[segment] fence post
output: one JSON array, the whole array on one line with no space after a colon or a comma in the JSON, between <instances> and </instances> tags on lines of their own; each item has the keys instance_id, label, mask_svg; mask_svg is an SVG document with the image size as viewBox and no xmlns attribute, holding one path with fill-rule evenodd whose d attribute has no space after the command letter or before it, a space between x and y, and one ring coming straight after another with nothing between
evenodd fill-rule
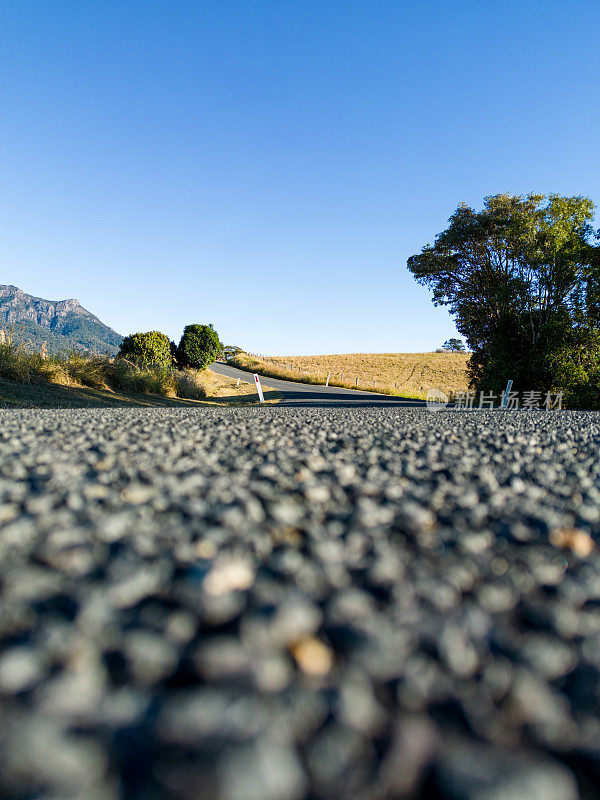
<instances>
[{"instance_id":1,"label":"fence post","mask_svg":"<svg viewBox=\"0 0 600 800\"><path fill-rule=\"evenodd\" d=\"M359 379L357 376L356 381L356 386L360 385L359 384Z\"/></svg>"}]
</instances>

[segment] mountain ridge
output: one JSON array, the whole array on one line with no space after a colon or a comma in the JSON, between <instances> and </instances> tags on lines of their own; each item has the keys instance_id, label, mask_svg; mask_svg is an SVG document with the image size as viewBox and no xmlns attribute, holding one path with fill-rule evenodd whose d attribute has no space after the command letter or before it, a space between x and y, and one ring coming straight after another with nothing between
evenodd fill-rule
<instances>
[{"instance_id":1,"label":"mountain ridge","mask_svg":"<svg viewBox=\"0 0 600 800\"><path fill-rule=\"evenodd\" d=\"M123 337L82 306L76 298L54 301L28 294L13 285L0 285L0 328L10 328L14 340L40 348L45 340L48 352L54 353L66 350L78 350L113 355L117 352Z\"/></svg>"}]
</instances>

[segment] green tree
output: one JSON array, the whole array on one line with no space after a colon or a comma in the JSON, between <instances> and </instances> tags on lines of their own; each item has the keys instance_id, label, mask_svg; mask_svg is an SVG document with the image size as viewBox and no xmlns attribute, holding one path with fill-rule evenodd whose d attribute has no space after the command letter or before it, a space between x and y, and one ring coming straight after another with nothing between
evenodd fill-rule
<instances>
[{"instance_id":1,"label":"green tree","mask_svg":"<svg viewBox=\"0 0 600 800\"><path fill-rule=\"evenodd\" d=\"M118 356L141 366L159 367L161 369L168 369L172 363L170 340L165 334L157 331L151 331L144 333L134 333L124 338L119 351Z\"/></svg>"},{"instance_id":2,"label":"green tree","mask_svg":"<svg viewBox=\"0 0 600 800\"><path fill-rule=\"evenodd\" d=\"M177 361L180 366L198 369L203 369L216 360L223 350L219 337L212 324L208 325L192 324L186 326L177 349Z\"/></svg>"},{"instance_id":3,"label":"green tree","mask_svg":"<svg viewBox=\"0 0 600 800\"><path fill-rule=\"evenodd\" d=\"M447 351L454 352L461 352L465 350L464 344L461 339L456 338L452 338L445 341L443 345L442 344L442 349Z\"/></svg>"},{"instance_id":4,"label":"green tree","mask_svg":"<svg viewBox=\"0 0 600 800\"><path fill-rule=\"evenodd\" d=\"M595 207L589 198L533 194L524 197L499 194L485 198L483 211L477 212L464 204L459 206L449 220L449 226L418 254L408 258L408 267L418 281L432 289L434 305L446 305L454 316L457 329L466 339L472 355L468 365L472 388L500 391L511 377L519 390L568 388L573 383L590 382L600 367L600 261L591 226Z\"/></svg>"},{"instance_id":5,"label":"green tree","mask_svg":"<svg viewBox=\"0 0 600 800\"><path fill-rule=\"evenodd\" d=\"M177 356L178 348L174 341L170 341L170 345L171 361L172 365L176 367L178 365Z\"/></svg>"}]
</instances>

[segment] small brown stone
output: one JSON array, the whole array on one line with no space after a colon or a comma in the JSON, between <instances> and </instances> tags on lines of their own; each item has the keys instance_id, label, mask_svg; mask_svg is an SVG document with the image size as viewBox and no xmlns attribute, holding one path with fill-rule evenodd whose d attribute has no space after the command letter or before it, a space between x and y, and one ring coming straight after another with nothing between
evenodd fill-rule
<instances>
[{"instance_id":1,"label":"small brown stone","mask_svg":"<svg viewBox=\"0 0 600 800\"><path fill-rule=\"evenodd\" d=\"M321 641L313 637L305 637L292 646L291 651L299 667L308 675L316 677L321 677L327 675L331 669L333 664L333 656L330 649Z\"/></svg>"},{"instance_id":2,"label":"small brown stone","mask_svg":"<svg viewBox=\"0 0 600 800\"><path fill-rule=\"evenodd\" d=\"M562 528L553 530L550 534L550 542L556 547L569 550L578 556L584 558L590 555L594 547L594 543L590 534L583 530L575 528Z\"/></svg>"}]
</instances>

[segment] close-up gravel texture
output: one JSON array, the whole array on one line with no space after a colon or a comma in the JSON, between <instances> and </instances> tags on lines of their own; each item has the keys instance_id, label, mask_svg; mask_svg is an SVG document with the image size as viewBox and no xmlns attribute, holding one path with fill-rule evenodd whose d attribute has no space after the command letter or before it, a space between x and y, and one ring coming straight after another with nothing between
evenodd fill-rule
<instances>
[{"instance_id":1,"label":"close-up gravel texture","mask_svg":"<svg viewBox=\"0 0 600 800\"><path fill-rule=\"evenodd\" d=\"M12 800L425 800L585 800L600 797L600 417L599 413L527 411L431 414L424 410L253 407L243 409L3 410L0 419L0 797Z\"/></svg>"}]
</instances>

